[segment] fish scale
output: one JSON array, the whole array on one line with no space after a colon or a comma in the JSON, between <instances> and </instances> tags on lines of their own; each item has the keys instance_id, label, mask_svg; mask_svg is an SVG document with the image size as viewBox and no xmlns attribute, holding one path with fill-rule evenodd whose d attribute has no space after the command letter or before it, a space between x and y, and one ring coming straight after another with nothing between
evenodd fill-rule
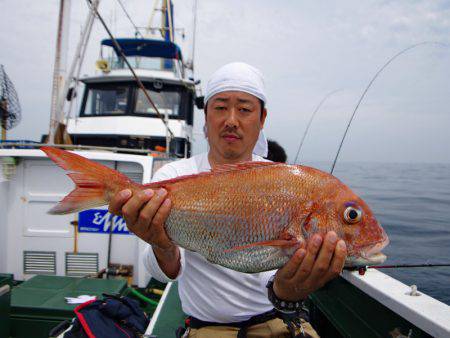
<instances>
[{"instance_id":1,"label":"fish scale","mask_svg":"<svg viewBox=\"0 0 450 338\"><path fill-rule=\"evenodd\" d=\"M290 169L282 165L277 170L282 173L275 174L267 167L239 172L222 173L220 177L206 177L200 178L198 184L186 186L184 182L176 183L168 189L170 198L172 202L172 211L166 222L166 229L169 236L176 244L198 252L209 261L238 271L251 272L258 272L276 268L282 266L288 259L279 248L257 247L246 248L234 253L226 251L235 247L278 238L280 233L291 223L294 214L293 205L291 197L294 193L294 186L286 187L285 191L276 188L283 176L282 172ZM238 185L226 183L236 179L247 183ZM197 206L196 212L188 212L193 209L192 205ZM201 210L197 209L199 205L206 206ZM196 193L200 186L202 194ZM189 229L187 237L185 229Z\"/></svg>"},{"instance_id":2,"label":"fish scale","mask_svg":"<svg viewBox=\"0 0 450 338\"><path fill-rule=\"evenodd\" d=\"M76 188L48 212L55 214L64 214L107 204L116 193L124 189L130 189L135 193L147 189L166 189L172 206L165 224L166 232L174 243L188 250L197 252L211 262L238 271L252 273L270 270L283 266L293 253L315 233L324 234L331 230L345 240L348 253L346 264L351 265L355 262L378 263L386 257L379 252L388 244L388 238L368 206L346 186L332 175L310 167L269 162L249 162L217 166L210 172L178 177L173 179L143 185L130 181L127 177L112 169L69 152L51 147L41 147L43 151L62 168L70 172L69 177L76 183ZM351 220L346 213L350 208L360 218Z\"/></svg>"}]
</instances>

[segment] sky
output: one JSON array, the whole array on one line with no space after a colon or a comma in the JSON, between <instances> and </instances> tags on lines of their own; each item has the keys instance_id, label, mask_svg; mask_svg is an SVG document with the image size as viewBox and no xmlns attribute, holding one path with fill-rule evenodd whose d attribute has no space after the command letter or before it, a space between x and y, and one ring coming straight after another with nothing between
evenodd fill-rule
<instances>
[{"instance_id":1,"label":"sky","mask_svg":"<svg viewBox=\"0 0 450 338\"><path fill-rule=\"evenodd\" d=\"M195 46L195 76L204 88L210 75L220 66L233 61L247 62L259 68L265 76L268 114L265 130L267 136L277 141L286 149L289 161L293 161L309 118L321 100L330 92L337 91L326 100L318 111L303 145L299 161L332 161L350 116L360 96L374 75L389 58L408 46L425 41L442 42L448 46L427 44L409 51L392 62L376 79L357 112L342 149L339 161L416 162L450 162L450 1L363 1L353 0L343 1L199 0ZM54 55L59 1L0 0L0 61L18 91L23 113L21 124L8 132L8 138L40 140L40 135L48 132ZM193 0L174 0L176 27L185 28L185 40L179 33L175 36L186 58L192 57L193 18ZM132 36L135 31L115 0L101 0L100 11L118 37ZM86 1L72 1L70 24L69 56L70 61L87 13ZM107 35L96 21L89 44L82 75L94 74L95 62L99 56L99 41ZM146 26L154 1L122 0L137 26ZM205 151L206 145L201 132L204 121L203 112L196 111L194 153Z\"/></svg>"}]
</instances>

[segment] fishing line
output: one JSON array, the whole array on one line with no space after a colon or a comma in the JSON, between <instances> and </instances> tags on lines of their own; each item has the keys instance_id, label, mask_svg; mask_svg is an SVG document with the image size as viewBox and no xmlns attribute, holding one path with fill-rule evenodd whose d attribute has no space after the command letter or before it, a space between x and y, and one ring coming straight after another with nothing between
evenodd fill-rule
<instances>
[{"instance_id":1,"label":"fishing line","mask_svg":"<svg viewBox=\"0 0 450 338\"><path fill-rule=\"evenodd\" d=\"M399 264L395 265L386 265L372 266L368 266L368 268L375 268L379 269L392 268L409 268L428 267L450 267L450 264Z\"/></svg>"},{"instance_id":2,"label":"fishing line","mask_svg":"<svg viewBox=\"0 0 450 338\"><path fill-rule=\"evenodd\" d=\"M348 123L346 129L342 138L338 149L331 168L330 172L332 175L339 155L344 141L348 132L349 128L360 105L366 94L370 88L373 83L383 70L398 57L410 50L423 45L427 45L432 44L436 45L449 47L450 44L440 42L428 41L418 43L410 46L402 50L390 58L375 74L372 78L363 92L360 98L355 107Z\"/></svg>"},{"instance_id":3,"label":"fishing line","mask_svg":"<svg viewBox=\"0 0 450 338\"><path fill-rule=\"evenodd\" d=\"M313 120L316 114L322 105L328 98L329 97L335 93L340 91L343 89L337 89L325 95L324 97L317 106L313 112L308 123L303 135L299 146L295 157L294 164L296 164L299 155L305 139Z\"/></svg>"},{"instance_id":4,"label":"fishing line","mask_svg":"<svg viewBox=\"0 0 450 338\"><path fill-rule=\"evenodd\" d=\"M138 28L130 16L126 9L121 0L117 0L117 1L128 19L133 27L134 27L135 31L135 36L137 37L138 34L142 37L140 38L144 38L142 34L140 32Z\"/></svg>"},{"instance_id":5,"label":"fishing line","mask_svg":"<svg viewBox=\"0 0 450 338\"><path fill-rule=\"evenodd\" d=\"M358 271L360 275L364 275L368 268L369 269L389 269L410 268L418 268L439 267L450 267L450 263L440 263L436 264L406 264L384 265L366 266L344 267L343 270L352 271Z\"/></svg>"}]
</instances>

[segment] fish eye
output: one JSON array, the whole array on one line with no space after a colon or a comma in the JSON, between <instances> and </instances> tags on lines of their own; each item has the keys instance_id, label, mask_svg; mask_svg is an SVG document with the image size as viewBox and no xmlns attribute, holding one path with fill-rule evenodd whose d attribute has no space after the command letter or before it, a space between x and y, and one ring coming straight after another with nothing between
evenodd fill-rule
<instances>
[{"instance_id":1,"label":"fish eye","mask_svg":"<svg viewBox=\"0 0 450 338\"><path fill-rule=\"evenodd\" d=\"M344 219L347 223L352 224L359 222L361 219L362 214L361 210L354 207L347 207L344 212Z\"/></svg>"}]
</instances>

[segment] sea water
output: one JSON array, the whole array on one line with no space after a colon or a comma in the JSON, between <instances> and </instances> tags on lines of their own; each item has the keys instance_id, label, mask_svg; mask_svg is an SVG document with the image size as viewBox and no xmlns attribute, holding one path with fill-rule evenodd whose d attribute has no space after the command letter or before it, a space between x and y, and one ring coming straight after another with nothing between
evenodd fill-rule
<instances>
[{"instance_id":1,"label":"sea water","mask_svg":"<svg viewBox=\"0 0 450 338\"><path fill-rule=\"evenodd\" d=\"M367 202L386 231L390 239L390 245L382 251L389 257L384 264L450 263L450 164L390 163L362 163L338 162L334 174L357 193L362 198ZM382 271L408 285L416 284L419 290L445 303L450 305L450 267L441 267L437 268L419 268L383 269ZM303 163L326 171L330 171L330 163Z\"/></svg>"}]
</instances>

